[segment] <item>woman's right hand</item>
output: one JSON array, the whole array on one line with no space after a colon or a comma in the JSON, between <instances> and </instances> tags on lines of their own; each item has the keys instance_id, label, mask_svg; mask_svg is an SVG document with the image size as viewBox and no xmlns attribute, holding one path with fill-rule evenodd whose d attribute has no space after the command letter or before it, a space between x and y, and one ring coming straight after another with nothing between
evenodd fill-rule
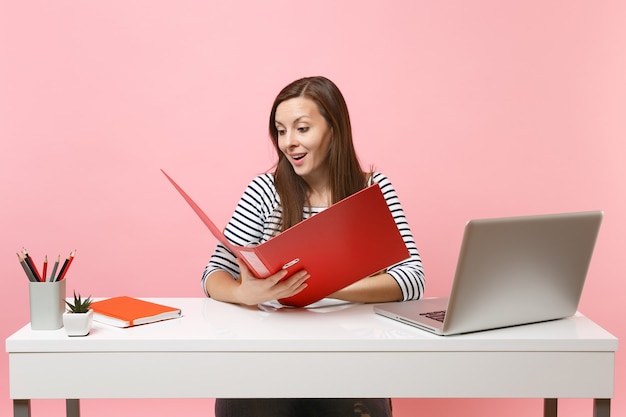
<instances>
[{"instance_id":1,"label":"woman's right hand","mask_svg":"<svg viewBox=\"0 0 626 417\"><path fill-rule=\"evenodd\" d=\"M261 279L254 277L244 262L237 258L237 262L240 268L239 286L234 291L234 296L240 304L249 305L254 305L265 302L290 297L295 295L302 291L307 286L306 281L310 276L307 271L303 270L298 271L288 278L284 279L288 272L287 270L282 270L266 278Z\"/></svg>"}]
</instances>

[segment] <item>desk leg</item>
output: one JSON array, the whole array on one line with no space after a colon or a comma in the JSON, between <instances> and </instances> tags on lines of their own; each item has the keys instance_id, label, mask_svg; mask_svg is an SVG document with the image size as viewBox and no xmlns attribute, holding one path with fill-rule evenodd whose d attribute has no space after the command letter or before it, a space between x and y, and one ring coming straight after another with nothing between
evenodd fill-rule
<instances>
[{"instance_id":1,"label":"desk leg","mask_svg":"<svg viewBox=\"0 0 626 417\"><path fill-rule=\"evenodd\" d=\"M66 399L66 416L69 417L80 417L80 406L79 399Z\"/></svg>"},{"instance_id":2,"label":"desk leg","mask_svg":"<svg viewBox=\"0 0 626 417\"><path fill-rule=\"evenodd\" d=\"M30 417L31 413L31 407L29 399L14 399L13 401L14 417Z\"/></svg>"},{"instance_id":3,"label":"desk leg","mask_svg":"<svg viewBox=\"0 0 626 417\"><path fill-rule=\"evenodd\" d=\"M611 400L609 399L594 399L594 403L593 414L594 417L610 417L610 406Z\"/></svg>"},{"instance_id":4,"label":"desk leg","mask_svg":"<svg viewBox=\"0 0 626 417\"><path fill-rule=\"evenodd\" d=\"M544 401L544 409L543 416L546 417L557 417L558 407L558 399L552 398L545 398Z\"/></svg>"}]
</instances>

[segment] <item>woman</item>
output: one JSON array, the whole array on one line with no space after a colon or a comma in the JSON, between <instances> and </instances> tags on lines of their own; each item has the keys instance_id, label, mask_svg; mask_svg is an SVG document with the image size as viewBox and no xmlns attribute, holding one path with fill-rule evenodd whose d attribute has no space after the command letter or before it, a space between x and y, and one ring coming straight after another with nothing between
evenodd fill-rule
<instances>
[{"instance_id":1,"label":"woman","mask_svg":"<svg viewBox=\"0 0 626 417\"><path fill-rule=\"evenodd\" d=\"M361 168L353 144L350 120L346 103L340 91L333 82L323 77L310 77L297 80L285 87L275 99L270 116L269 131L278 156L278 161L274 172L260 175L253 179L244 192L223 234L233 243L242 246L255 245L264 242L279 233L373 183L379 184L410 254L410 258L379 273L362 279L329 297L354 302L380 302L419 299L424 292L424 276L420 257L394 188L388 178L379 172L364 172ZM283 280L286 271L279 272L265 279L256 279L245 265L219 243L205 270L202 281L206 295L221 301L250 305L293 296L307 287L308 272L302 270ZM352 416L356 415L391 416L389 401L384 399L278 400L218 400L216 402L216 416Z\"/></svg>"}]
</instances>

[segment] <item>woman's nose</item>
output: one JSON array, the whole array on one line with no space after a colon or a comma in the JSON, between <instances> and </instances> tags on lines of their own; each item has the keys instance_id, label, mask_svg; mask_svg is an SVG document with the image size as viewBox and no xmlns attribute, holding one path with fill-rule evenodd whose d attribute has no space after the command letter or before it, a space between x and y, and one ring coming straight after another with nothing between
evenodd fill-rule
<instances>
[{"instance_id":1,"label":"woman's nose","mask_svg":"<svg viewBox=\"0 0 626 417\"><path fill-rule=\"evenodd\" d=\"M292 147L298 145L297 137L296 136L295 131L291 130L292 131L287 131L285 134L285 142L288 147Z\"/></svg>"}]
</instances>

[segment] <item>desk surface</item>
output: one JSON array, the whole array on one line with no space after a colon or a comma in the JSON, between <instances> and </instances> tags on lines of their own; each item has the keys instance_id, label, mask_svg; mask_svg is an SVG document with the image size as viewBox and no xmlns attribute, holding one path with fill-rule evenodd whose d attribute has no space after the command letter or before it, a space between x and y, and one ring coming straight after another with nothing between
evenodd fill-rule
<instances>
[{"instance_id":1,"label":"desk surface","mask_svg":"<svg viewBox=\"0 0 626 417\"><path fill-rule=\"evenodd\" d=\"M32 331L28 324L6 339L6 349L10 356L10 398L159 398L246 397L380 397L613 398L614 356L618 343L616 338L581 314L562 320L455 336L437 336L375 314L370 305L336 303L307 309L241 307L203 298L147 298L152 301L182 308L183 318L124 329L96 323L88 337L67 337L63 329L51 331ZM57 383L70 367L89 370L93 378L83 387Z\"/></svg>"},{"instance_id":2,"label":"desk surface","mask_svg":"<svg viewBox=\"0 0 626 417\"><path fill-rule=\"evenodd\" d=\"M33 331L26 325L6 340L6 352L139 351L217 351L226 349L240 351L376 351L381 350L404 351L456 351L460 350L505 351L616 351L618 342L615 337L579 313L572 317L562 320L454 336L437 336L375 314L371 305L340 303L326 300L306 309L281 308L277 303L259 307L245 307L218 302L205 298L147 298L145 299L181 308L183 312L183 318L124 329L117 328L95 322L92 331L87 337L68 338L63 329L51 331Z\"/></svg>"}]
</instances>

